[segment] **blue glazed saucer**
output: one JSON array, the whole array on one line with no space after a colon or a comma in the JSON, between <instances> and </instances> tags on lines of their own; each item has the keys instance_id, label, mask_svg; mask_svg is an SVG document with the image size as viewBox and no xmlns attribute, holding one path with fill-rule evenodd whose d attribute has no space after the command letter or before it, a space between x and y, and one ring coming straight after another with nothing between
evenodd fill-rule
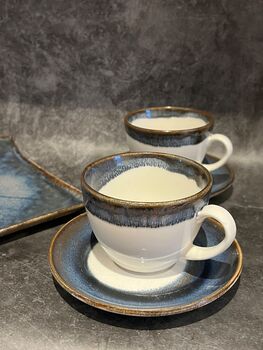
<instances>
[{"instance_id":1,"label":"blue glazed saucer","mask_svg":"<svg viewBox=\"0 0 263 350\"><path fill-rule=\"evenodd\" d=\"M225 165L211 172L211 173L213 180L213 184L210 196L210 198L217 196L224 192L233 184L234 178L234 174L233 170L228 166L230 165L225 164ZM216 156L206 155L205 160L204 158L204 163L209 164L213 163L219 160Z\"/></svg>"},{"instance_id":2,"label":"blue glazed saucer","mask_svg":"<svg viewBox=\"0 0 263 350\"><path fill-rule=\"evenodd\" d=\"M137 316L161 316L181 313L199 308L217 299L229 290L237 280L242 270L242 251L236 239L228 250L213 259L204 261L183 261L163 272L151 274L140 274L127 271L119 267L108 258L93 234L86 214L82 214L72 220L61 228L54 237L51 243L49 253L49 262L52 273L55 279L65 290L78 299L94 307L115 313ZM209 246L217 244L223 237L222 227L214 221L207 220L197 236L195 243L202 246Z\"/></svg>"}]
</instances>

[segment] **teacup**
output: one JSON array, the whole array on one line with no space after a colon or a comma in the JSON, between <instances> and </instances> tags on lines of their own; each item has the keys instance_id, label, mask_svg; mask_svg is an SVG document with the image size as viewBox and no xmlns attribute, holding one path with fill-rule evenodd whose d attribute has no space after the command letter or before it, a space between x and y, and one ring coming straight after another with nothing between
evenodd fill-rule
<instances>
[{"instance_id":1,"label":"teacup","mask_svg":"<svg viewBox=\"0 0 263 350\"><path fill-rule=\"evenodd\" d=\"M134 152L141 151L168 153L183 156L202 163L207 152L209 145L214 142L219 142L223 144L225 152L222 158L216 162L211 164L203 164L209 171L213 171L223 166L231 156L233 148L232 143L228 137L222 134L211 134L214 123L213 117L210 113L203 111L194 109L178 107L169 107L157 107L142 109L129 113L125 116L124 121L127 137L127 141L130 151Z\"/></svg>"},{"instance_id":2,"label":"teacup","mask_svg":"<svg viewBox=\"0 0 263 350\"><path fill-rule=\"evenodd\" d=\"M234 240L236 232L236 225L230 213L223 208L215 205L208 205L209 196L212 185L212 179L208 170L198 163L182 157L168 154L142 152L132 153L128 152L105 157L86 166L81 177L81 182L84 202L90 224L99 243L112 260L122 267L126 269L138 272L156 272L168 268L181 259L198 260L210 259L226 250ZM206 218L213 218L223 225L225 232L225 237L218 245L210 247L200 247L192 244L203 222Z\"/></svg>"}]
</instances>

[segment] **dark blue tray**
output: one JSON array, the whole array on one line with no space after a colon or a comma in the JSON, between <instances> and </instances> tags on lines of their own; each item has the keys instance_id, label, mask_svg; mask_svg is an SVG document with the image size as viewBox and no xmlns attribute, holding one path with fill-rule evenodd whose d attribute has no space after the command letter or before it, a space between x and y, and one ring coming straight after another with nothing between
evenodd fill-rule
<instances>
[{"instance_id":1,"label":"dark blue tray","mask_svg":"<svg viewBox=\"0 0 263 350\"><path fill-rule=\"evenodd\" d=\"M0 137L0 237L10 234L19 230L27 228L80 210L83 208L81 191L73 186L53 175L38 165L21 154L13 139L9 137Z\"/></svg>"}]
</instances>

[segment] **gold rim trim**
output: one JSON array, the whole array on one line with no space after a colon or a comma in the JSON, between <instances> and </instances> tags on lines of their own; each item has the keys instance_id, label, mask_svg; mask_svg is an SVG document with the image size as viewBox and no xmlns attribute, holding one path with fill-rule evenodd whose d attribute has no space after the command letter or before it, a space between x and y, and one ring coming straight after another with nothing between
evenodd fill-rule
<instances>
[{"instance_id":1,"label":"gold rim trim","mask_svg":"<svg viewBox=\"0 0 263 350\"><path fill-rule=\"evenodd\" d=\"M83 188L93 196L100 201L108 203L115 206L122 206L130 208L149 208L168 207L179 206L192 203L199 199L204 197L211 191L212 185L212 177L208 170L198 163L194 161L187 158L170 154L165 153L153 152L124 152L104 157L89 164L85 167L81 175L81 184ZM110 160L117 156L128 158L138 158L142 157L159 158L163 158L173 160L177 160L193 167L198 170L200 174L206 178L207 182L206 186L202 190L195 194L181 199L171 201L155 202L143 202L129 201L115 198L107 196L97 191L87 184L85 177L86 173L95 166Z\"/></svg>"},{"instance_id":2,"label":"gold rim trim","mask_svg":"<svg viewBox=\"0 0 263 350\"><path fill-rule=\"evenodd\" d=\"M178 314L191 311L197 309L210 303L221 297L223 295L233 286L238 279L242 271L243 265L243 254L240 246L236 238L233 242L238 258L238 263L235 272L228 282L219 289L209 295L191 303L179 307L175 307L144 309L139 308L135 309L120 306L100 301L92 297L84 295L79 292L74 288L70 287L64 279L59 274L56 270L53 260L53 250L55 243L58 238L65 230L69 226L74 222L82 219L86 214L85 212L71 220L66 224L56 233L51 242L49 250L48 259L52 275L62 288L63 288L70 294L81 301L96 308L113 313L134 316L138 316L142 317L147 316L151 317ZM214 224L222 228L222 225L213 219L210 219Z\"/></svg>"},{"instance_id":3,"label":"gold rim trim","mask_svg":"<svg viewBox=\"0 0 263 350\"><path fill-rule=\"evenodd\" d=\"M81 203L70 207L58 210L32 218L28 220L8 226L9 227L0 228L0 237L3 237L15 232L49 221L59 218L64 216L84 209L84 205ZM29 164L33 166L38 172L40 172L47 178L57 186L61 188L61 187L67 190L73 194L81 197L81 191L73 185L68 184L68 183L49 172L32 160L28 159L20 150L12 136L6 135L0 135L0 140L6 139L10 141L16 151L21 157L24 160Z\"/></svg>"},{"instance_id":4,"label":"gold rim trim","mask_svg":"<svg viewBox=\"0 0 263 350\"><path fill-rule=\"evenodd\" d=\"M124 123L125 127L141 133L148 134L164 136L188 135L194 133L199 133L210 130L214 127L214 120L212 114L206 111L197 109L191 108L172 106L161 106L159 107L154 107L144 108L129 112L125 115L124 119ZM178 130L171 130L167 131L159 130L144 128L136 126L129 121L130 117L136 115L136 114L145 112L146 110L159 111L168 111L183 112L187 112L199 114L203 116L207 119L207 123L203 126L190 129Z\"/></svg>"}]
</instances>

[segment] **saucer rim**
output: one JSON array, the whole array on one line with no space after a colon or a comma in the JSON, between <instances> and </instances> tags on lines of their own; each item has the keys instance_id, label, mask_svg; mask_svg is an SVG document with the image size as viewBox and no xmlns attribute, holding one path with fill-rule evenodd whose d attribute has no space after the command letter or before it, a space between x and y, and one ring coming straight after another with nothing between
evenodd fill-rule
<instances>
[{"instance_id":1,"label":"saucer rim","mask_svg":"<svg viewBox=\"0 0 263 350\"><path fill-rule=\"evenodd\" d=\"M235 178L235 172L231 166L227 163L226 163L221 167L218 169L226 167L227 168L229 173L229 182L224 187L213 193L211 192L210 193L209 199L216 197L223 193L227 190L233 185ZM220 158L211 154L207 153L204 157L208 157L214 160L215 162L220 160ZM213 174L217 169L211 172L212 179L213 178ZM212 186L211 191L212 191L213 185L212 183Z\"/></svg>"},{"instance_id":2,"label":"saucer rim","mask_svg":"<svg viewBox=\"0 0 263 350\"><path fill-rule=\"evenodd\" d=\"M49 266L52 274L58 284L70 294L77 299L93 307L109 312L117 314L121 314L129 316L148 317L164 316L178 314L191 311L197 309L210 303L221 297L223 295L236 283L241 274L243 267L243 252L236 238L233 242L234 246L237 253L238 263L234 273L227 283L212 293L191 303L180 306L162 307L156 308L142 309L138 307L134 308L121 306L107 302L103 302L94 297L81 294L80 292L68 285L66 281L60 276L55 267L53 260L53 252L55 243L60 235L67 229L67 227L80 220L85 216L88 220L86 213L82 213L71 220L60 228L54 236L51 241L49 249L48 258ZM218 226L222 225L213 219L208 219Z\"/></svg>"}]
</instances>

